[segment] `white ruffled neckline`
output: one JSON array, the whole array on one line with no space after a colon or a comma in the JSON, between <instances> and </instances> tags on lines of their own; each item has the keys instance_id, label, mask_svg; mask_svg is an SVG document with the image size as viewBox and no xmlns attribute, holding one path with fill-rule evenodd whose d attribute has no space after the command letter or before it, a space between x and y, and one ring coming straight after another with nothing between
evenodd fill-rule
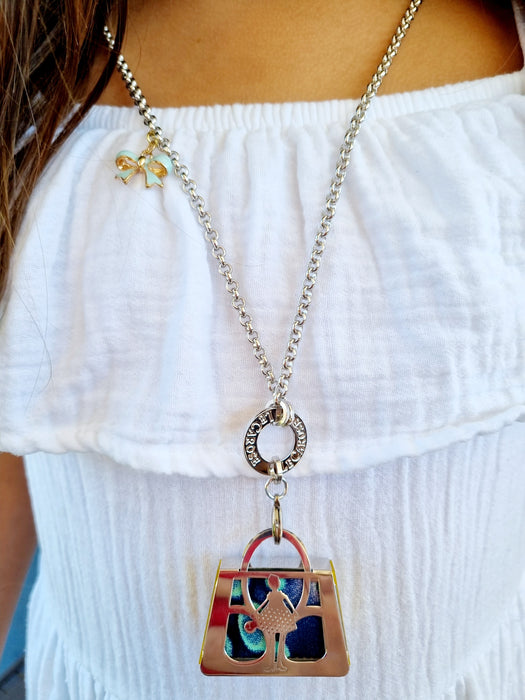
<instances>
[{"instance_id":1,"label":"white ruffled neckline","mask_svg":"<svg viewBox=\"0 0 525 700\"><path fill-rule=\"evenodd\" d=\"M335 123L346 122L357 106L358 99L336 100L326 101L234 104L203 106L167 107L158 108L151 104L154 113L163 127L173 129L191 129L197 131L220 131L237 128L248 129L263 127L282 127L324 123ZM525 94L525 66L519 71L470 81L413 91L380 95L374 99L367 119L386 119L423 111L458 108L464 105L495 99L511 94ZM104 128L109 129L129 129L143 123L136 107L131 104L127 107L107 105L95 105L79 129Z\"/></svg>"}]
</instances>

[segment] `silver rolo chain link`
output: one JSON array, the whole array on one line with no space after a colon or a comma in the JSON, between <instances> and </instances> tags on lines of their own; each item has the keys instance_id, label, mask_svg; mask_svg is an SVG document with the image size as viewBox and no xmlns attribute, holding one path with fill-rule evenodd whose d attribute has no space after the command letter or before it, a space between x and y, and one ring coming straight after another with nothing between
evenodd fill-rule
<instances>
[{"instance_id":1,"label":"silver rolo chain link","mask_svg":"<svg viewBox=\"0 0 525 700\"><path fill-rule=\"evenodd\" d=\"M196 211L206 239L210 244L213 257L218 261L218 271L226 280L226 288L232 299L232 307L237 310L240 322L246 333L275 402L280 402L286 395L304 325L312 298L312 292L317 279L317 274L350 160L355 141L372 100L389 70L392 62L423 0L412 0L401 21L376 71L359 102L345 134L339 152L339 156L326 200L325 211L316 234L301 293L278 380L268 359L250 315L247 311L245 299L240 295L238 282L234 279L232 267L226 260L226 253L217 231L212 224L212 218L206 207L204 199L199 193L195 182L190 176L188 167L182 163L178 152L172 149L170 140L165 136L123 56L118 56L117 67L135 104L144 120L145 125L157 136L159 150L165 152L172 161L175 173L181 181L183 190L188 196L191 205ZM114 40L110 30L105 26L104 31L107 42L113 48Z\"/></svg>"}]
</instances>

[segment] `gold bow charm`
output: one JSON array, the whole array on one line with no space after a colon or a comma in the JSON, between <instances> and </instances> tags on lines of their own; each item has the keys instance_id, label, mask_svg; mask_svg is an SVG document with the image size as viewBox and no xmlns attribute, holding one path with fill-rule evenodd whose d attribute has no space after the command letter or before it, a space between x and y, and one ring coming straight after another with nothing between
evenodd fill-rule
<instances>
[{"instance_id":1,"label":"gold bow charm","mask_svg":"<svg viewBox=\"0 0 525 700\"><path fill-rule=\"evenodd\" d=\"M145 177L145 183L147 188L157 185L163 187L162 178L171 173L173 169L172 163L168 155L164 153L160 153L153 155L153 152L158 145L158 139L154 133L150 132L147 137L149 144L148 148L143 151L138 155L131 151L125 150L121 151L117 154L115 162L119 171L115 176L121 179L126 185L134 175L140 172L144 173Z\"/></svg>"}]
</instances>

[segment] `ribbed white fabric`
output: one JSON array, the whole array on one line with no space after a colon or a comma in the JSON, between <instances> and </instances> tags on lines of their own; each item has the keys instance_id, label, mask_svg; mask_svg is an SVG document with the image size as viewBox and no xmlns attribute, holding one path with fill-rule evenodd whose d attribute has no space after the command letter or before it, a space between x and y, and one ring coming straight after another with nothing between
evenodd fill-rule
<instances>
[{"instance_id":1,"label":"ribbed white fabric","mask_svg":"<svg viewBox=\"0 0 525 700\"><path fill-rule=\"evenodd\" d=\"M522 572L525 553L525 423L516 423L497 432L463 441L416 458L409 458L351 474L294 478L285 505L286 525L304 539L312 559L330 554L336 568L352 665L345 679L210 679L199 674L198 657L216 569L220 557L238 560L247 540L268 522L268 505L258 482L247 478L205 480L133 470L93 454L33 455L28 460L28 471L43 550L41 576L32 603L28 665L29 699L122 700L249 697L258 700L274 697L358 698L364 700L424 700L429 699L522 700L525 696L525 579Z\"/></svg>"},{"instance_id":2,"label":"ribbed white fabric","mask_svg":"<svg viewBox=\"0 0 525 700\"><path fill-rule=\"evenodd\" d=\"M134 109L96 107L51 164L35 192L16 251L10 293L0 321L0 449L25 455L42 550L42 571L32 600L27 673L30 699L128 700L246 696L253 698L303 696L395 700L450 698L521 700L525 697L525 525L525 423L525 263L525 70L515 74L420 92L378 97L360 135L327 250L291 385L290 397L309 429L309 444L285 503L285 525L299 534L314 555L333 557L337 569L353 666L348 677L340 680L207 679L199 675L197 660L216 565L220 556L239 556L248 538L268 525L269 502L241 454L245 426L270 397L184 196L173 179L163 190L144 191L138 179L126 188L112 178L114 153L124 148L142 150L144 130ZM177 144L207 200L271 360L280 363L311 244L346 123L354 102L157 109L160 123Z\"/></svg>"}]
</instances>

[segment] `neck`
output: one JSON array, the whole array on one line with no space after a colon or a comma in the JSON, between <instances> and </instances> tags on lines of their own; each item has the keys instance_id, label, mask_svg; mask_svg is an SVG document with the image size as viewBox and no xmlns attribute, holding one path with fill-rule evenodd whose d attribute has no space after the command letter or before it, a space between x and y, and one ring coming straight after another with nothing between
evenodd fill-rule
<instances>
[{"instance_id":1,"label":"neck","mask_svg":"<svg viewBox=\"0 0 525 700\"><path fill-rule=\"evenodd\" d=\"M359 0L304 0L285 3L280 0L255 3L244 0L157 0L154 14L149 4L141 0L131 4L128 33L124 46L124 53L150 103L157 106L298 101L356 98L363 92L408 4L408 0L370 0L366 4ZM480 0L427 0L421 7L411 30L382 89L383 93L422 89L427 87L476 79L520 69L522 61L511 9L495 9ZM102 100L111 104L129 105L129 97L116 76Z\"/></svg>"}]
</instances>

